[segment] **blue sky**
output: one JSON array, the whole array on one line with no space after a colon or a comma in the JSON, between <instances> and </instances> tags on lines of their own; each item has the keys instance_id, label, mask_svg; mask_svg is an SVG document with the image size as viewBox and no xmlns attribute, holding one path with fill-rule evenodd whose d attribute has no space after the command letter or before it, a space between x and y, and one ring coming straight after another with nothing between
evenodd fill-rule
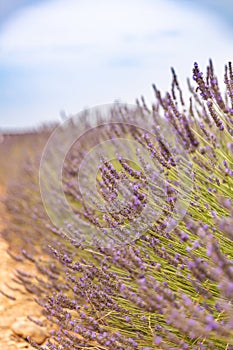
<instances>
[{"instance_id":1,"label":"blue sky","mask_svg":"<svg viewBox=\"0 0 233 350\"><path fill-rule=\"evenodd\" d=\"M118 100L131 103L142 94L150 101L153 99L152 82L165 91L170 88L170 67L174 66L184 86L186 77L191 75L193 62L197 60L204 69L209 58L212 57L218 73L222 74L225 63L233 58L232 36L233 32L233 6L229 0L117 0L39 0L0 0L0 129L32 127L49 120L60 120L60 111L64 110L68 114L74 114L85 108Z\"/></svg>"}]
</instances>

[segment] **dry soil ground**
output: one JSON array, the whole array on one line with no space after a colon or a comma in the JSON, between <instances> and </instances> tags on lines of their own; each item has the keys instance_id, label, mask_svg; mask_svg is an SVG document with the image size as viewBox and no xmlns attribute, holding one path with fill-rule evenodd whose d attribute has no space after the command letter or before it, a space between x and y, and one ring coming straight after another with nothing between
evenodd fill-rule
<instances>
[{"instance_id":1,"label":"dry soil ground","mask_svg":"<svg viewBox=\"0 0 233 350\"><path fill-rule=\"evenodd\" d=\"M4 199L5 191L3 187L0 187L0 350L33 349L25 339L27 333L36 339L44 339L46 332L28 319L28 316L41 319L40 310L38 305L33 299L33 295L26 292L17 284L11 280L14 275L15 268L19 268L18 263L7 254L8 244L3 239L1 235L2 230L6 228L8 217L2 200ZM4 293L13 297L14 301L4 295Z\"/></svg>"}]
</instances>

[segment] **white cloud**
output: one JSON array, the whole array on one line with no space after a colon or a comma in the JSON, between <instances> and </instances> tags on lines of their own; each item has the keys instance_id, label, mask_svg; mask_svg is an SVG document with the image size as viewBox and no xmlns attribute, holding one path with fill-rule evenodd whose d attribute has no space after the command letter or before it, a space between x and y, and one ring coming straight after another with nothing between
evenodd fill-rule
<instances>
[{"instance_id":1,"label":"white cloud","mask_svg":"<svg viewBox=\"0 0 233 350\"><path fill-rule=\"evenodd\" d=\"M8 108L6 102L0 106L0 112L13 118L20 113L29 116L33 115L36 120L40 120L49 113L53 118L57 118L60 109L64 108L74 113L88 105L110 102L119 98L131 102L142 93L148 93L152 81L164 89L169 87L170 65L174 66L178 74L183 80L190 75L193 62L197 60L204 67L209 57L213 58L219 72L225 62L233 57L233 50L230 33L220 30L219 23L205 12L200 11L196 8L183 6L178 1L160 0L98 0L54 0L27 7L5 24L0 36L0 69L17 71L14 86L14 93L10 91L9 84L0 85L1 89L9 89ZM30 91L30 105L28 101L27 90ZM17 107L13 107L17 99Z\"/></svg>"},{"instance_id":2,"label":"white cloud","mask_svg":"<svg viewBox=\"0 0 233 350\"><path fill-rule=\"evenodd\" d=\"M145 55L152 52L164 53L173 52L189 34L192 39L190 46L198 41L193 36L196 31L200 39L207 29L216 35L213 28L206 28L206 19L200 14L194 12L192 18L186 9L163 0L152 1L146 0L137 1L129 0L110 1L104 0L97 1L93 0L84 1L70 0L62 0L45 3L25 9L14 21L8 23L0 37L1 61L18 65L52 63L60 60L64 63L78 61L85 62L88 55L96 54L97 58L102 56L111 57L118 54ZM165 34L174 32L178 34L174 37ZM132 38L132 41L126 39Z\"/></svg>"},{"instance_id":3,"label":"white cloud","mask_svg":"<svg viewBox=\"0 0 233 350\"><path fill-rule=\"evenodd\" d=\"M173 18L167 15L171 10L166 2L158 0L156 5L147 1L143 3L139 1L121 0L117 2L101 0L97 2L93 0L86 1L66 0L49 3L39 6L29 8L25 10L23 14L6 28L5 34L2 38L2 43L10 49L19 48L51 48L51 45L55 47L64 48L76 45L87 45L112 43L112 47L115 40L119 41L122 35L138 35L142 36L162 29L166 30L173 29L174 25L179 27L182 25L178 19L177 15L179 11L174 7Z\"/></svg>"}]
</instances>

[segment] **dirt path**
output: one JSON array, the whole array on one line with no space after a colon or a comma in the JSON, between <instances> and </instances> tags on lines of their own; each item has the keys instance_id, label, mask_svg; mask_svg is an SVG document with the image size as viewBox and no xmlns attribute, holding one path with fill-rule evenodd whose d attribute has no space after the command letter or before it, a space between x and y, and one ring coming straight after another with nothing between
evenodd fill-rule
<instances>
[{"instance_id":1,"label":"dirt path","mask_svg":"<svg viewBox=\"0 0 233 350\"><path fill-rule=\"evenodd\" d=\"M25 332L29 333L35 340L37 336L42 338L45 337L45 331L39 327L33 322L28 319L28 316L35 318L41 318L39 306L33 299L33 295L25 292L22 288L20 293L20 286L12 281L11 279L14 275L15 269L21 267L20 265L7 254L8 245L1 236L2 230L6 228L7 214L2 201L5 195L4 188L0 187L0 291L15 298L12 300L1 293L0 294L0 349L2 350L33 349L25 339ZM11 288L17 288L17 290L12 290Z\"/></svg>"}]
</instances>

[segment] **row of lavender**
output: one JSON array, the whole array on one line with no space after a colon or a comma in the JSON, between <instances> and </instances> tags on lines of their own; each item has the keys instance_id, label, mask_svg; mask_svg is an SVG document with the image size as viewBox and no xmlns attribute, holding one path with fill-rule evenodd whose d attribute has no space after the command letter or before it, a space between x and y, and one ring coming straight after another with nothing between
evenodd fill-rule
<instances>
[{"instance_id":1,"label":"row of lavender","mask_svg":"<svg viewBox=\"0 0 233 350\"><path fill-rule=\"evenodd\" d=\"M178 176L176 164L169 149L169 140L142 132L131 126L100 129L91 137L79 141L79 147L74 146L66 158L63 175L63 182L65 194L77 217L85 223L85 235L108 226L117 237L121 227L126 227L130 235L137 238L122 246L106 245L97 240L94 245L86 244L85 240L68 238L49 222L40 199L38 180L38 166L41 155L36 144L45 141L50 131L44 132L35 138L33 156L22 171L22 176L11 188L6 204L12 217L12 226L16 235L13 240L11 254L16 259L28 259L34 262L40 275L32 276L21 271L17 271L18 282L24 284L25 288L37 296L37 300L54 329L46 346L40 346L31 341L34 347L41 350L46 349L150 350L155 349L233 349L233 310L232 306L233 292L233 266L232 255L233 219L232 201L233 197L232 163L233 147L232 137L233 109L233 75L231 63L227 64L224 79L227 94L222 95L210 60L205 79L195 62L193 73L195 87L189 82L190 98L188 108L185 104L174 69L171 93L163 95L154 85L155 101L151 108L146 103L144 98L137 102L137 114L145 119L145 111L152 114L155 122L162 116L169 122L191 161L190 175L193 187L186 195L189 205L185 216L171 232L167 230L167 223L171 218L180 190L177 186ZM133 187L133 202L118 212L110 210L103 215L84 201L76 183L77 172L84 155L89 148L105 139L106 135L119 138L130 137L144 147L156 161L156 175L159 169L165 180L165 196L158 203L147 187L146 173L153 182L155 171L135 149L140 168L120 155L113 162L103 159L97 175L97 187L107 206L111 207L111 201ZM133 224L135 217L140 218L144 207L151 202L162 209L159 216L139 237ZM116 113L121 113L126 120L131 120L133 112L126 107L120 109L116 106L112 111L113 118ZM124 180L124 186L119 186L119 180ZM87 174L91 172L91 168L86 168Z\"/></svg>"}]
</instances>

